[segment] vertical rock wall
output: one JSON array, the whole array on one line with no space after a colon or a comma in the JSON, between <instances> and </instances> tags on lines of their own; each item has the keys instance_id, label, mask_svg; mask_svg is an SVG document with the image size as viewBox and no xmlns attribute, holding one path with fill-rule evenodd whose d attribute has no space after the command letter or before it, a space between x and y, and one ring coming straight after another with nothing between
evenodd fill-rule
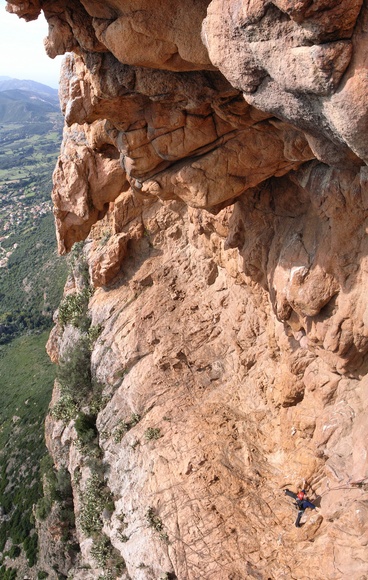
<instances>
[{"instance_id":1,"label":"vertical rock wall","mask_svg":"<svg viewBox=\"0 0 368 580\"><path fill-rule=\"evenodd\" d=\"M81 554L72 571L73 578L117 577L148 580L160 578L197 579L365 579L368 570L367 355L368 346L367 275L366 64L366 5L360 1L329 2L149 1L11 2L8 9L27 19L36 18L42 9L51 26L45 49L51 57L66 52L59 93L66 123L61 153L55 170L53 199L60 252L68 252L74 243L89 237L85 248L93 294L89 302L92 388L101 388L98 409L89 394L74 399L80 413L95 416L94 442L83 443L75 415L63 420L50 414L46 426L48 446L57 466L66 466L71 473ZM49 343L50 355L60 362L87 331L70 319L62 323L60 317ZM305 512L302 528L294 528L295 509L282 490L305 488L319 509ZM98 510L96 529L84 521L93 478L100 473L95 497ZM76 273L66 292L80 295L83 284ZM106 558L95 552L103 537ZM55 390L53 409L61 397Z\"/></svg>"}]
</instances>

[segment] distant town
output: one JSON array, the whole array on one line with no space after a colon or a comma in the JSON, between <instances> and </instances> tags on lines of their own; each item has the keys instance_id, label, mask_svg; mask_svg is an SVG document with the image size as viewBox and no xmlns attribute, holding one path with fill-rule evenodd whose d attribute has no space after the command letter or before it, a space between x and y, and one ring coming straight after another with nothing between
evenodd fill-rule
<instances>
[{"instance_id":1,"label":"distant town","mask_svg":"<svg viewBox=\"0 0 368 580\"><path fill-rule=\"evenodd\" d=\"M6 242L11 239L12 234L29 227L34 227L37 223L37 219L46 214L51 212L52 208L51 200L42 200L42 196L35 185L24 190L23 180L13 180L8 184L4 183L0 185L0 207L1 211L0 218L0 268L6 267L9 259L13 252L17 247L16 243L9 246Z\"/></svg>"},{"instance_id":2,"label":"distant town","mask_svg":"<svg viewBox=\"0 0 368 580\"><path fill-rule=\"evenodd\" d=\"M58 103L57 92L50 89L50 93L38 95L36 87L31 83L27 90L16 88L8 84L11 82L16 85L17 81L8 80L4 87L0 87L0 251L0 269L6 268L12 255L16 249L20 234L36 227L39 219L52 211L51 199L52 175L61 143L63 122Z\"/></svg>"}]
</instances>

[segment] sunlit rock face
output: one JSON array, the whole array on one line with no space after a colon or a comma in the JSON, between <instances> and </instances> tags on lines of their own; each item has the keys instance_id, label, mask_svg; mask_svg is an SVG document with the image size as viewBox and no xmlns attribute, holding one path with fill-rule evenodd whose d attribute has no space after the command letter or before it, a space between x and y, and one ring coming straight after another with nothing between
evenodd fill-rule
<instances>
[{"instance_id":1,"label":"sunlit rock face","mask_svg":"<svg viewBox=\"0 0 368 580\"><path fill-rule=\"evenodd\" d=\"M249 106L238 91L233 89L219 72L190 72L181 74L127 66L117 62L111 55L94 54L88 57L88 69L81 57L68 58L64 66L63 83L68 79L67 85L61 87L62 106L68 126L64 139L63 149L55 175L54 201L57 213L61 242L68 251L75 240L76 220L83 238L109 202L114 200L123 189L138 192L148 198L181 199L191 206L210 209L233 200L246 190L274 175L283 175L313 156L303 133L283 123L275 123L262 113ZM88 170L87 186L83 168L92 162L96 164L94 170ZM69 195L71 202L71 212L65 202ZM108 182L105 187L101 180ZM88 199L91 207L88 211Z\"/></svg>"},{"instance_id":2,"label":"sunlit rock face","mask_svg":"<svg viewBox=\"0 0 368 580\"><path fill-rule=\"evenodd\" d=\"M97 426L106 480L116 505L102 528L127 564L121 578L145 579L214 580L263 579L364 580L368 567L367 353L368 349L367 134L367 7L360 1L193 1L23 2L11 1L7 9L31 21L43 10L51 29L44 45L50 57L68 52L61 71L60 100L65 119L64 139L54 175L54 212L60 253L67 253L75 242L88 238L85 251L95 292L89 303L93 326L102 329L91 354L92 375L103 385L107 403L98 413ZM77 445L73 422L65 426L49 416L47 423L47 441L56 463L81 474L79 483L73 480L81 559L72 572L74 578L97 578L101 573L91 555L91 540L79 529L80 493L91 472ZM305 487L320 509L304 515L302 528L294 528L294 508L282 490ZM48 345L55 362L75 335L57 326ZM164 525L160 535L146 516L150 507ZM141 419L120 437L115 434L134 414Z\"/></svg>"},{"instance_id":3,"label":"sunlit rock face","mask_svg":"<svg viewBox=\"0 0 368 580\"><path fill-rule=\"evenodd\" d=\"M362 160L367 160L365 133L367 126L365 99L366 91L365 57L366 49L366 11L362 1L322 2L271 2L255 1L248 4L223 0L214 0L209 4L208 13L203 25L203 36L211 59L232 84L244 93L245 100L254 106L293 123L304 130L315 156L325 163L339 167L353 160L349 148Z\"/></svg>"}]
</instances>

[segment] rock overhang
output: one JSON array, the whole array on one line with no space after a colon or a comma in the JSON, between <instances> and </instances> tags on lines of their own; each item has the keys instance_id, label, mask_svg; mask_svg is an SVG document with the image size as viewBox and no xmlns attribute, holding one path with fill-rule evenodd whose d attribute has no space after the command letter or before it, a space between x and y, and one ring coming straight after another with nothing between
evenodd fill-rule
<instances>
[{"instance_id":1,"label":"rock overhang","mask_svg":"<svg viewBox=\"0 0 368 580\"><path fill-rule=\"evenodd\" d=\"M54 175L54 208L60 252L68 252L74 243L86 237L94 223L111 213L116 235L128 234L130 219L135 233L139 207L148 207L156 200L182 200L187 206L215 212L241 198L240 208L249 206L242 222L258 231L264 246L244 240L237 243L248 273L268 288L277 318L305 329L330 301L353 291L352 274L344 276L339 241L346 240L341 224L349 213L355 232L363 231L365 215L347 205L350 178L362 203L365 195L365 120L367 107L362 92L362 55L364 51L366 10L361 1L324 4L269 2L255 2L246 7L220 0L161 4L158 10L146 0L97 4L93 1L20 3L13 0L7 8L28 20L43 10L51 28L45 46L50 56L72 50L63 63L60 90L61 107L66 119L63 147ZM277 215L273 223L264 215L260 225L254 210L260 212L254 200L264 198L263 191L275 207L294 196L301 206L292 205L289 234L280 234L288 218L288 213L282 225ZM235 229L239 228L239 217L234 217ZM237 238L230 230L229 240ZM335 257L327 258L329 248ZM300 207L307 208L301 218ZM245 258L251 249L249 264Z\"/></svg>"}]
</instances>

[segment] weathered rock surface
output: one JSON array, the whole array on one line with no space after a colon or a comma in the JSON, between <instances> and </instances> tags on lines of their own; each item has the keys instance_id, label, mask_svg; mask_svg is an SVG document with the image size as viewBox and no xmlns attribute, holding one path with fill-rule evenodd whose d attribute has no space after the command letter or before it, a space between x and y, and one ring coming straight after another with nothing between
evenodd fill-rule
<instances>
[{"instance_id":1,"label":"weathered rock surface","mask_svg":"<svg viewBox=\"0 0 368 580\"><path fill-rule=\"evenodd\" d=\"M59 249L63 254L89 235L85 250L94 291L89 306L93 329L100 329L91 354L92 377L104 387L97 417L99 463L115 507L101 514L102 530L127 565L120 577L144 580L162 578L227 580L248 579L364 580L368 573L368 432L367 421L368 357L367 126L367 5L359 0L327 1L180 1L10 1L8 9L29 20L43 11L51 26L45 49L51 57L69 51L62 72L60 96L67 127L55 175L53 196ZM73 420L65 424L50 416L47 421L47 442L57 465L67 466L72 476L81 558L70 574L75 578L97 578L104 572L93 557L91 537L82 529L83 503L96 464L84 456ZM318 506L318 512L306 512L301 529L295 528L292 503L282 494L284 488L305 487ZM73 341L73 328L59 325L48 345L54 361Z\"/></svg>"}]
</instances>

